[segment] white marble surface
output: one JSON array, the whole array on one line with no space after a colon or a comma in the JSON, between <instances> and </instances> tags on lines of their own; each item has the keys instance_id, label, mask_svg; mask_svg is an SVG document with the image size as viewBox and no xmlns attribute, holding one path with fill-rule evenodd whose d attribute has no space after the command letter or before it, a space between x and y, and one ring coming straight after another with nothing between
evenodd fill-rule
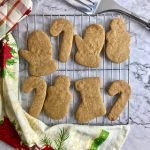
<instances>
[{"instance_id":1,"label":"white marble surface","mask_svg":"<svg viewBox=\"0 0 150 150\"><path fill-rule=\"evenodd\" d=\"M132 96L130 102L130 120L131 130L129 135L122 149L125 150L149 150L150 144L150 89L150 36L150 31L148 31L143 28L139 25L134 23L134 27L131 27L132 33L134 37L132 43L131 41L131 57L130 68L131 66L130 75L130 80L132 88ZM64 3L64 0L33 0L34 5L33 6L33 12L31 13L36 13L42 14L40 13L55 14L68 14L80 13ZM118 4L119 3L123 6L147 18L150 18L150 0L118 0ZM5 144L0 143L0 149L5 146L3 145ZM2 149L8 149L10 148L6 146L6 147ZM133 41L134 44L132 44Z\"/></svg>"}]
</instances>

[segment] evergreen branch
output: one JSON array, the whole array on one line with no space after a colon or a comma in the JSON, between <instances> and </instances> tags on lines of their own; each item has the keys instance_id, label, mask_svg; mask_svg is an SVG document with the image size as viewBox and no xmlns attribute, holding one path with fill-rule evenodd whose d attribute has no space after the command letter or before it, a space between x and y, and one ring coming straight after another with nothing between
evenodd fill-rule
<instances>
[{"instance_id":1,"label":"evergreen branch","mask_svg":"<svg viewBox=\"0 0 150 150\"><path fill-rule=\"evenodd\" d=\"M47 145L51 146L51 142L52 143L50 138L49 138L45 135L46 136L42 139L41 140L41 144L46 145Z\"/></svg>"},{"instance_id":2,"label":"evergreen branch","mask_svg":"<svg viewBox=\"0 0 150 150\"><path fill-rule=\"evenodd\" d=\"M62 150L67 150L66 146L64 144L61 149Z\"/></svg>"},{"instance_id":3,"label":"evergreen branch","mask_svg":"<svg viewBox=\"0 0 150 150\"><path fill-rule=\"evenodd\" d=\"M64 129L60 129L60 133L59 133L57 138L55 139L57 140L54 140L55 145L55 149L58 150L66 150L66 148L64 144L64 142L68 139L69 135L69 134L68 130L63 128Z\"/></svg>"}]
</instances>

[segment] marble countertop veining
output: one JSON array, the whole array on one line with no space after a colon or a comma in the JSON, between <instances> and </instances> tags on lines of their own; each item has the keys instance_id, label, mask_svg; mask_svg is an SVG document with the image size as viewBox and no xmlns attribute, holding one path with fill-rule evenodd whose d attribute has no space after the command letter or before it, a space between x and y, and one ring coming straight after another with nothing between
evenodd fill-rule
<instances>
[{"instance_id":1,"label":"marble countertop veining","mask_svg":"<svg viewBox=\"0 0 150 150\"><path fill-rule=\"evenodd\" d=\"M150 144L150 60L150 31L147 30L143 28L138 24L134 24L134 27L131 28L132 32L135 36L133 44L131 48L130 73L130 83L132 87L132 96L130 102L130 118L131 130L127 139L122 149L125 150L149 150ZM33 9L32 14L43 14L41 13L48 14L69 14L80 13L80 12L67 5L64 1L65 0L33 0ZM133 11L140 15L145 17L146 18L150 18L150 0L117 0L118 3L128 9ZM3 143L1 141L0 146L0 150L2 146L6 148L4 149L10 149L10 147L5 147Z\"/></svg>"}]
</instances>

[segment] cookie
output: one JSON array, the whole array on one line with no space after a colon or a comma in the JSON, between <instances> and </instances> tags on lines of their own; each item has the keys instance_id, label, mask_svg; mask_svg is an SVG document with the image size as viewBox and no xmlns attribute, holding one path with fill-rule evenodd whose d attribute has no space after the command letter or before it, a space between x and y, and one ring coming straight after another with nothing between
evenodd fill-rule
<instances>
[{"instance_id":1,"label":"cookie","mask_svg":"<svg viewBox=\"0 0 150 150\"><path fill-rule=\"evenodd\" d=\"M47 86L46 82L41 78L37 77L30 76L32 77L28 77L24 82L22 87L22 91L26 93L28 93L32 91L33 89L35 92L34 97L32 101L32 103L29 109L29 114L32 115L32 116L37 118L39 115L42 109L46 95Z\"/></svg>"},{"instance_id":2,"label":"cookie","mask_svg":"<svg viewBox=\"0 0 150 150\"><path fill-rule=\"evenodd\" d=\"M52 24L50 27L50 32L52 36L57 36L61 33L63 32L62 40L60 46L59 56L59 60L62 62L67 62L68 58L69 59L72 47L73 37L73 26L70 21L69 21L65 19L56 19Z\"/></svg>"},{"instance_id":3,"label":"cookie","mask_svg":"<svg viewBox=\"0 0 150 150\"><path fill-rule=\"evenodd\" d=\"M75 41L77 49L77 53L75 55L75 60L78 64L89 67L99 67L100 63L100 53L103 47L105 39L105 32L103 26L99 24L93 24L89 26L88 26L85 31L84 38L82 39L79 35L75 35Z\"/></svg>"},{"instance_id":4,"label":"cookie","mask_svg":"<svg viewBox=\"0 0 150 150\"><path fill-rule=\"evenodd\" d=\"M110 85L108 89L108 93L110 96L114 96L118 94L119 94L119 96L114 104L111 109L109 113L108 114L108 119L112 121L116 120L119 116L125 107L125 106L129 99L131 93L131 89L128 83L122 80L117 80L115 81Z\"/></svg>"},{"instance_id":5,"label":"cookie","mask_svg":"<svg viewBox=\"0 0 150 150\"><path fill-rule=\"evenodd\" d=\"M106 54L108 58L108 59L115 63L120 63L126 60L129 56L130 52L130 47L129 49L130 43L130 35L126 30L125 23L123 19L121 18L116 18L114 19L113 19L110 25L110 30L111 31L107 32L106 37L107 42L106 49Z\"/></svg>"},{"instance_id":6,"label":"cookie","mask_svg":"<svg viewBox=\"0 0 150 150\"><path fill-rule=\"evenodd\" d=\"M100 79L97 77L89 77L91 78L87 78L79 80L75 82L75 86L76 90L80 92L81 96L81 102L78 107L75 115L77 120L82 123L84 122L88 122L88 121L93 119L99 116L105 115L106 111L106 109L103 103L100 91Z\"/></svg>"},{"instance_id":7,"label":"cookie","mask_svg":"<svg viewBox=\"0 0 150 150\"><path fill-rule=\"evenodd\" d=\"M47 96L44 105L44 110L47 115L48 116L53 119L56 120L58 120L64 118L68 112L69 108L69 105L72 98L72 95L69 89L70 85L70 81L69 77L65 76L58 76L55 80L54 85L49 87L48 90Z\"/></svg>"},{"instance_id":8,"label":"cookie","mask_svg":"<svg viewBox=\"0 0 150 150\"><path fill-rule=\"evenodd\" d=\"M56 71L57 67L56 61L52 60L52 48L50 40L46 33L42 32L44 31L37 30L35 31L33 31L29 36L27 42L29 51L25 50L20 50L19 52L20 56L22 56L29 64L29 71L32 76L41 76L49 74L55 71Z\"/></svg>"}]
</instances>

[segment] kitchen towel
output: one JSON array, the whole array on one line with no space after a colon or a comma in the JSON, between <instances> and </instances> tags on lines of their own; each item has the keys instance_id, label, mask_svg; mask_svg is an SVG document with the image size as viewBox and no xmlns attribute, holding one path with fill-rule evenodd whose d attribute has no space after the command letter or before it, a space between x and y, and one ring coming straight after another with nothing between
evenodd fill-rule
<instances>
[{"instance_id":1,"label":"kitchen towel","mask_svg":"<svg viewBox=\"0 0 150 150\"><path fill-rule=\"evenodd\" d=\"M14 28L17 23L23 18L31 12L32 6L32 1L30 0L7 0L7 1L2 4L4 5L0 5L0 38L1 40L3 36Z\"/></svg>"},{"instance_id":2,"label":"kitchen towel","mask_svg":"<svg viewBox=\"0 0 150 150\"><path fill-rule=\"evenodd\" d=\"M41 121L29 115L21 106L20 87L18 86L19 78L19 62L18 51L16 43L12 35L8 34L4 38L0 44L0 58L0 69L1 67L0 74L1 75L0 82L0 123L3 127L7 121L6 118L4 121L4 116L8 117L21 139L21 143L30 147L36 146L39 148L45 148L47 145L52 148L56 150L99 150L97 149L104 150L119 150L123 144L128 134L129 126L124 125L116 126L91 126L85 125L65 124L55 125L50 127L45 124ZM7 139L1 139L8 143L12 143ZM6 129L2 127L0 130ZM10 132L15 134L12 130ZM6 133L8 132L3 132Z\"/></svg>"}]
</instances>

